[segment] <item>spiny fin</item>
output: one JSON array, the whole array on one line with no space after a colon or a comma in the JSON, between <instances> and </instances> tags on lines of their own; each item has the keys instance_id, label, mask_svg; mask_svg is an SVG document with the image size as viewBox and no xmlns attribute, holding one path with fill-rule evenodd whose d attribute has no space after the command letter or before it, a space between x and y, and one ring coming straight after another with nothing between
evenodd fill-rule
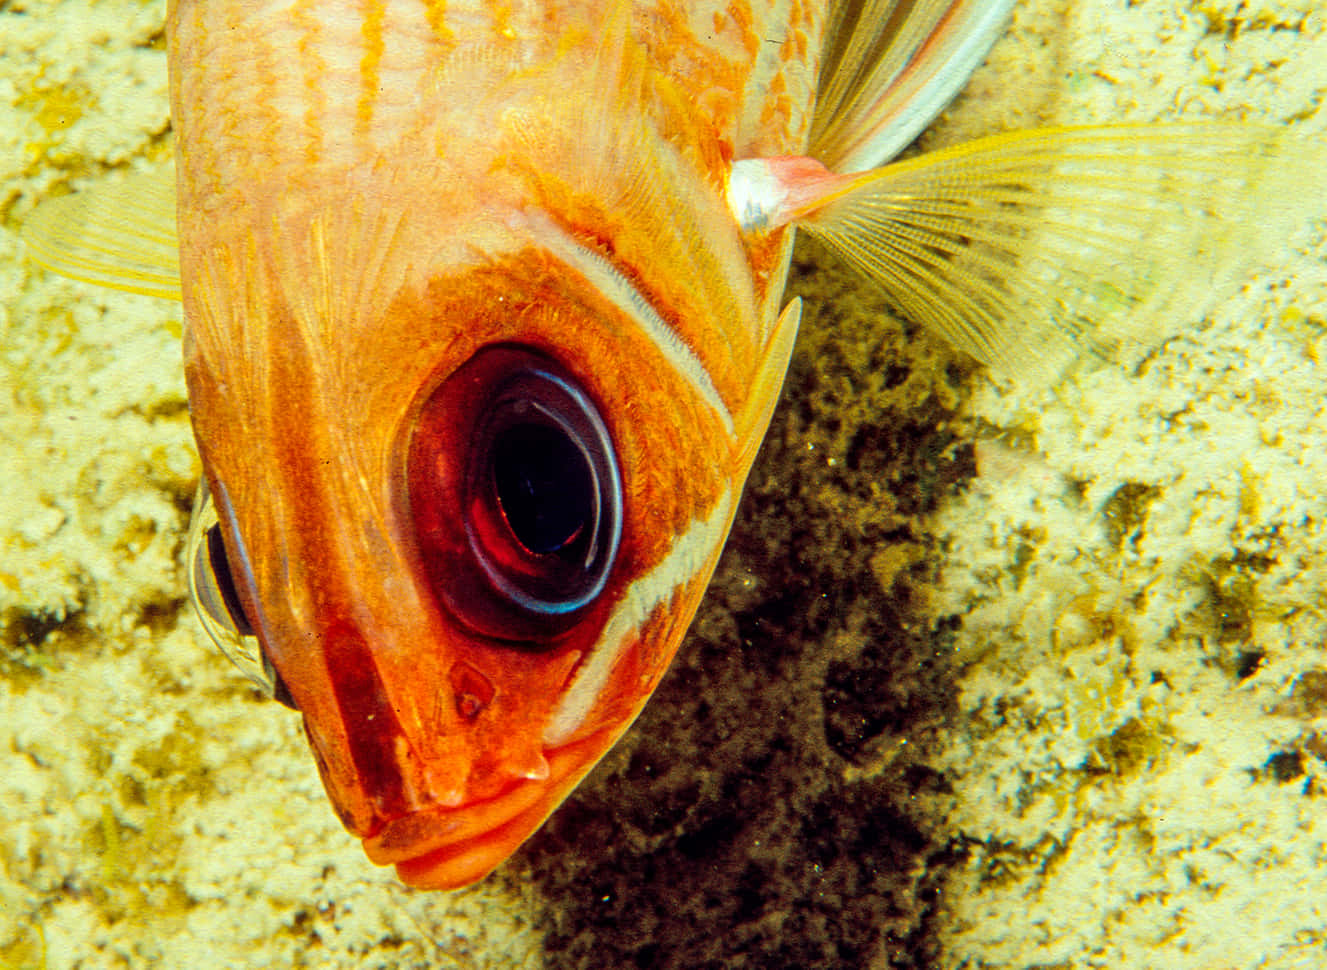
<instances>
[{"instance_id":1,"label":"spiny fin","mask_svg":"<svg viewBox=\"0 0 1327 970\"><path fill-rule=\"evenodd\" d=\"M741 442L741 450L737 457L739 468L749 469L763 440L775 407L779 400L798 332L802 306L800 298L794 298L783 309L764 347L763 354L747 396L747 406L737 415L734 425Z\"/></svg>"},{"instance_id":2,"label":"spiny fin","mask_svg":"<svg viewBox=\"0 0 1327 970\"><path fill-rule=\"evenodd\" d=\"M859 3L836 3L821 71L820 93L812 129L810 154L835 172L857 172L883 164L913 140L957 94L983 60L1007 23L1014 0L865 0Z\"/></svg>"},{"instance_id":3,"label":"spiny fin","mask_svg":"<svg viewBox=\"0 0 1327 970\"><path fill-rule=\"evenodd\" d=\"M174 166L168 165L160 170L132 175L122 181L102 184L74 194L49 199L39 204L20 229L32 261L58 274L100 286L179 301L180 291Z\"/></svg>"},{"instance_id":4,"label":"spiny fin","mask_svg":"<svg viewBox=\"0 0 1327 970\"><path fill-rule=\"evenodd\" d=\"M851 177L822 177L819 199L790 218L884 287L901 313L941 334L957 347L1012 377L1050 379L1083 353L1112 359L1165 337L1162 329L1198 319L1214 300L1237 287L1245 273L1286 246L1285 235L1327 209L1327 141L1282 127L1216 123L1042 129L997 135Z\"/></svg>"}]
</instances>

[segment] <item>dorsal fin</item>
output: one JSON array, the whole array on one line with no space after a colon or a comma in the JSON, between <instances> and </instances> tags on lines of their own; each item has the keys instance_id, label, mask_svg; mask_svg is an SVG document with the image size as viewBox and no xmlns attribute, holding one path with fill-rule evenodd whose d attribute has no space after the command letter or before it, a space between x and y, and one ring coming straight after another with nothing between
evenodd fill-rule
<instances>
[{"instance_id":1,"label":"dorsal fin","mask_svg":"<svg viewBox=\"0 0 1327 970\"><path fill-rule=\"evenodd\" d=\"M859 3L836 3L821 71L820 97L812 129L810 155L835 172L857 172L883 164L913 140L957 94L986 56L1008 19L1014 0L865 0Z\"/></svg>"},{"instance_id":2,"label":"dorsal fin","mask_svg":"<svg viewBox=\"0 0 1327 970\"><path fill-rule=\"evenodd\" d=\"M162 298L180 300L180 290L174 165L167 165L157 170L133 174L119 182L107 182L86 190L42 201L24 223L20 231L33 261L61 275L97 285Z\"/></svg>"}]
</instances>

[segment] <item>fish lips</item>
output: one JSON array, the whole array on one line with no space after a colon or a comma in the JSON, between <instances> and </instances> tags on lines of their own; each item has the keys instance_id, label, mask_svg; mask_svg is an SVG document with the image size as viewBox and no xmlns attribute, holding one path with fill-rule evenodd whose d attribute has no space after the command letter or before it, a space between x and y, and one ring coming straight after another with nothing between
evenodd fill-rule
<instances>
[{"instance_id":1,"label":"fish lips","mask_svg":"<svg viewBox=\"0 0 1327 970\"><path fill-rule=\"evenodd\" d=\"M459 889L487 876L531 836L589 771L617 737L612 730L601 730L587 737L544 753L550 770L547 779L518 780L494 797L450 807L433 806L387 822L373 835L363 839L364 850L371 861L379 865L394 865L402 881L417 889Z\"/></svg>"}]
</instances>

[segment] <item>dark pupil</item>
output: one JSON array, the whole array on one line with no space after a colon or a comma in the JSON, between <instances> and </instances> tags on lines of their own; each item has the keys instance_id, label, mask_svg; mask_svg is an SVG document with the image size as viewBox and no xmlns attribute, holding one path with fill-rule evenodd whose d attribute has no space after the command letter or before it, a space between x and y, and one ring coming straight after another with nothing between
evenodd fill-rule
<instances>
[{"instance_id":1,"label":"dark pupil","mask_svg":"<svg viewBox=\"0 0 1327 970\"><path fill-rule=\"evenodd\" d=\"M562 553L583 534L594 515L594 481L585 457L562 429L542 424L517 424L501 432L493 444L493 480L499 504L515 538L532 554Z\"/></svg>"}]
</instances>

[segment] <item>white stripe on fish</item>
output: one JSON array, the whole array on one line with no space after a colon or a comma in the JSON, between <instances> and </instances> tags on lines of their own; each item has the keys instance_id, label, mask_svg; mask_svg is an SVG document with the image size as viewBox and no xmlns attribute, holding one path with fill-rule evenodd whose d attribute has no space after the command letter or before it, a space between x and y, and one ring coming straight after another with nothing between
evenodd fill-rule
<instances>
[{"instance_id":1,"label":"white stripe on fish","mask_svg":"<svg viewBox=\"0 0 1327 970\"><path fill-rule=\"evenodd\" d=\"M695 520L685 533L677 537L668 553L653 570L634 581L627 589L589 656L583 663L546 724L542 740L547 747L557 747L574 737L589 711L593 709L609 679L609 675L627 647L632 644L636 632L658 607L667 603L683 585L697 576L707 561L715 558L725 538L732 513L732 491L725 489L706 518Z\"/></svg>"},{"instance_id":2,"label":"white stripe on fish","mask_svg":"<svg viewBox=\"0 0 1327 970\"><path fill-rule=\"evenodd\" d=\"M687 345L627 279L604 258L583 246L567 234L542 212L529 211L525 214L528 229L536 240L588 281L614 306L629 317L651 340L675 371L684 377L719 418L729 436L733 437L734 427L731 413L719 394L703 362Z\"/></svg>"}]
</instances>

